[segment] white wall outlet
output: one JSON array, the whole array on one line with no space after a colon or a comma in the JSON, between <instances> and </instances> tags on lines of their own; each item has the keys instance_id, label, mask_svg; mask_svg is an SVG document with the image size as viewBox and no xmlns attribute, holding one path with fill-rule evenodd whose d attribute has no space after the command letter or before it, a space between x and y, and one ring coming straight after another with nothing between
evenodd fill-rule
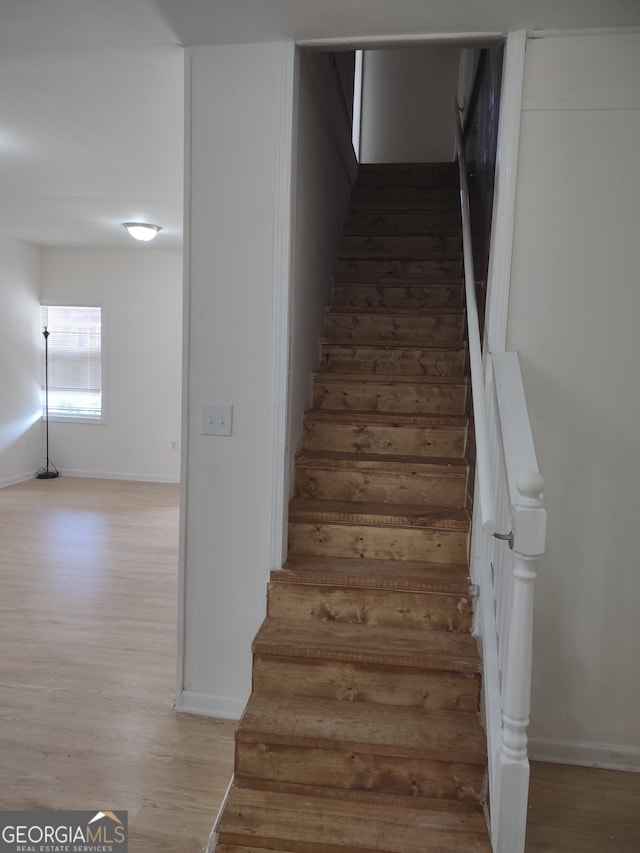
<instances>
[{"instance_id":1,"label":"white wall outlet","mask_svg":"<svg viewBox=\"0 0 640 853\"><path fill-rule=\"evenodd\" d=\"M173 439L170 443L170 450L173 452L177 452L178 448L178 441Z\"/></svg>"},{"instance_id":2,"label":"white wall outlet","mask_svg":"<svg viewBox=\"0 0 640 853\"><path fill-rule=\"evenodd\" d=\"M233 406L226 404L204 404L202 411L202 434L207 435L215 435L230 436L232 433L232 418Z\"/></svg>"}]
</instances>

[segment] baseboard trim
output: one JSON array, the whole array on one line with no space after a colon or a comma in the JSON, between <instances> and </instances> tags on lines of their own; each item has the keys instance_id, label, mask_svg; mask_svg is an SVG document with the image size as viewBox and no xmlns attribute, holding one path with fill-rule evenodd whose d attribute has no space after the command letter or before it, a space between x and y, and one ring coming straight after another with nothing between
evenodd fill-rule
<instances>
[{"instance_id":1,"label":"baseboard trim","mask_svg":"<svg viewBox=\"0 0 640 853\"><path fill-rule=\"evenodd\" d=\"M27 481L35 478L37 472L33 471L28 472L1 480L0 481L0 488L3 488Z\"/></svg>"},{"instance_id":2,"label":"baseboard trim","mask_svg":"<svg viewBox=\"0 0 640 853\"><path fill-rule=\"evenodd\" d=\"M640 772L640 749L633 747L578 741L543 739L530 738L528 746L529 758L534 761L574 765L603 769L634 772Z\"/></svg>"},{"instance_id":3,"label":"baseboard trim","mask_svg":"<svg viewBox=\"0 0 640 853\"><path fill-rule=\"evenodd\" d=\"M174 707L177 712L193 714L210 717L234 720L239 720L246 706L246 701L239 698L199 693L190 691L182 691L177 700Z\"/></svg>"},{"instance_id":4,"label":"baseboard trim","mask_svg":"<svg viewBox=\"0 0 640 853\"><path fill-rule=\"evenodd\" d=\"M118 472L90 471L75 469L69 469L61 468L60 471L61 476L71 477L101 479L108 479L143 482L170 483L180 483L180 477L172 475L148 475Z\"/></svg>"}]
</instances>

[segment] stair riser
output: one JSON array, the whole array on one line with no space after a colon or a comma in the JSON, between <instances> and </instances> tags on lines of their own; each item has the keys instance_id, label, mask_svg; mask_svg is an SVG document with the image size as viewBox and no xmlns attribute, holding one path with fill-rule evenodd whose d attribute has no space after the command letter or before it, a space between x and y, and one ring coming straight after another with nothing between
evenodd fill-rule
<instances>
[{"instance_id":1,"label":"stair riser","mask_svg":"<svg viewBox=\"0 0 640 853\"><path fill-rule=\"evenodd\" d=\"M315 380L313 404L315 408L342 411L390 412L424 414L464 415L466 406L467 385L446 386L400 383L395 384L355 381L334 381L328 382L319 377Z\"/></svg>"},{"instance_id":2,"label":"stair riser","mask_svg":"<svg viewBox=\"0 0 640 853\"><path fill-rule=\"evenodd\" d=\"M466 427L426 426L361 425L324 422L316 422L306 419L304 431L304 450L316 451L368 453L400 455L417 455L448 458L460 458L464 456L466 440Z\"/></svg>"},{"instance_id":3,"label":"stair riser","mask_svg":"<svg viewBox=\"0 0 640 853\"><path fill-rule=\"evenodd\" d=\"M424 317L408 315L363 314L349 314L329 313L325 323L325 337L334 337L339 339L399 341L462 341L465 327L464 315L458 314Z\"/></svg>"},{"instance_id":4,"label":"stair riser","mask_svg":"<svg viewBox=\"0 0 640 853\"><path fill-rule=\"evenodd\" d=\"M349 589L308 584L288 584L280 582L269 584L268 605L268 615L273 618L299 622L334 622L386 627L409 628L425 631L439 631L470 632L472 624L472 605L469 597L460 597L437 594L367 589Z\"/></svg>"},{"instance_id":5,"label":"stair riser","mask_svg":"<svg viewBox=\"0 0 640 853\"><path fill-rule=\"evenodd\" d=\"M239 846L235 844L217 843L215 847L216 853L264 853L265 847L247 846ZM271 846L268 848L271 853L292 853L291 847L287 852L281 848L276 849Z\"/></svg>"},{"instance_id":6,"label":"stair riser","mask_svg":"<svg viewBox=\"0 0 640 853\"><path fill-rule=\"evenodd\" d=\"M437 308L462 308L464 304L464 289L462 284L417 284L389 285L379 284L333 283L333 304L338 306L382 308L399 308L397 307L424 309Z\"/></svg>"},{"instance_id":7,"label":"stair riser","mask_svg":"<svg viewBox=\"0 0 640 853\"><path fill-rule=\"evenodd\" d=\"M309 846L305 842L300 846L288 846L287 851L280 847L277 848L273 846L273 842L269 838L269 847L259 846L250 846L221 843L217 843L215 847L216 853L263 853L268 849L270 853L305 853L309 850ZM252 843L248 839L246 843Z\"/></svg>"},{"instance_id":8,"label":"stair riser","mask_svg":"<svg viewBox=\"0 0 640 853\"><path fill-rule=\"evenodd\" d=\"M261 741L237 741L235 776L240 783L247 784L253 779L282 784L308 784L310 779L318 786L438 799L448 799L473 804L480 803L484 772L482 766L401 756L361 753L338 746L334 749L291 746Z\"/></svg>"},{"instance_id":9,"label":"stair riser","mask_svg":"<svg viewBox=\"0 0 640 853\"><path fill-rule=\"evenodd\" d=\"M370 526L370 525L291 522L289 526L289 553L341 557L358 557L374 559L389 559L402 561L419 560L437 563L461 563L467 560L467 531Z\"/></svg>"},{"instance_id":10,"label":"stair riser","mask_svg":"<svg viewBox=\"0 0 640 853\"><path fill-rule=\"evenodd\" d=\"M479 707L480 676L437 670L427 670L326 660L309 660L301 661L289 658L254 656L253 689L276 695L294 698L301 696L319 699L419 708L430 710L448 710L474 713Z\"/></svg>"},{"instance_id":11,"label":"stair riser","mask_svg":"<svg viewBox=\"0 0 640 853\"><path fill-rule=\"evenodd\" d=\"M326 820L320 820L318 828L310 826L308 839L289 838L287 831L271 830L270 823L272 812L253 814L244 810L237 830L220 833L215 847L216 853L274 853L337 853L341 850L360 853L414 853L419 850L434 853L454 851L460 853L491 853L486 831L479 830L475 832L432 829L423 828L418 832L413 831L408 841L402 837L404 827L391 827L383 836L362 843L358 827L356 831L357 845L342 840L340 829L333 827L335 840L328 843L316 840L321 836L321 827L326 826ZM298 828L300 812L296 812L291 824ZM297 794L303 789L299 786L293 786ZM307 792L306 798L313 797L313 792ZM350 836L354 836L353 827ZM263 830L265 823L268 830ZM286 835L286 840L279 835Z\"/></svg>"},{"instance_id":12,"label":"stair riser","mask_svg":"<svg viewBox=\"0 0 640 853\"><path fill-rule=\"evenodd\" d=\"M322 347L321 365L323 370L335 373L374 373L386 375L419 376L463 376L466 370L467 354L465 349L441 349L437 347L425 348L421 347L397 349L392 347L376 346L367 347L334 345L327 343Z\"/></svg>"},{"instance_id":13,"label":"stair riser","mask_svg":"<svg viewBox=\"0 0 640 853\"><path fill-rule=\"evenodd\" d=\"M460 203L458 190L454 187L387 187L355 186L352 196L352 208L388 209L418 209L423 210L458 211Z\"/></svg>"},{"instance_id":14,"label":"stair riser","mask_svg":"<svg viewBox=\"0 0 640 853\"><path fill-rule=\"evenodd\" d=\"M397 235L348 235L343 238L340 249L340 258L423 258L432 254L443 253L449 254L462 252L462 241L460 236L434 234L409 236Z\"/></svg>"},{"instance_id":15,"label":"stair riser","mask_svg":"<svg viewBox=\"0 0 640 853\"><path fill-rule=\"evenodd\" d=\"M373 471L347 470L343 468L304 468L299 462L296 467L296 497L313 497L329 500L399 504L412 504L437 508L452 507L464 508L466 504L466 473L438 475L433 473L422 474L413 472L403 473L386 473Z\"/></svg>"},{"instance_id":16,"label":"stair riser","mask_svg":"<svg viewBox=\"0 0 640 853\"><path fill-rule=\"evenodd\" d=\"M455 236L461 239L461 217L459 211L455 210L447 211L426 211L414 210L395 212L360 209L351 211L348 216L345 231L346 235L396 235L400 236L411 235L437 234Z\"/></svg>"},{"instance_id":17,"label":"stair riser","mask_svg":"<svg viewBox=\"0 0 640 853\"><path fill-rule=\"evenodd\" d=\"M441 280L449 278L458 279L463 275L462 259L404 260L346 260L338 260L335 275L335 282L383 282L387 280L397 282L403 282L415 279L422 281L429 279Z\"/></svg>"}]
</instances>

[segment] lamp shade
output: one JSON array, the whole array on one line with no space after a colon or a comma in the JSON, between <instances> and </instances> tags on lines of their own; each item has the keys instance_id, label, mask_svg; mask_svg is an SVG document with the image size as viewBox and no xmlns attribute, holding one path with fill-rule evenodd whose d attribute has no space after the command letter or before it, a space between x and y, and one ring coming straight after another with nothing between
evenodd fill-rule
<instances>
[{"instance_id":1,"label":"lamp shade","mask_svg":"<svg viewBox=\"0 0 640 853\"><path fill-rule=\"evenodd\" d=\"M153 224L136 222L127 222L122 224L131 236L137 240L146 242L155 238L162 227Z\"/></svg>"}]
</instances>

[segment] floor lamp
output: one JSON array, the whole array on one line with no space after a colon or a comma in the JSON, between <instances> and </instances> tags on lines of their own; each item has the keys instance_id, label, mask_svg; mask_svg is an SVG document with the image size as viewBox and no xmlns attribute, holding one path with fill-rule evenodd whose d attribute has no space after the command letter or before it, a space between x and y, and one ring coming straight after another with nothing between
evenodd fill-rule
<instances>
[{"instance_id":1,"label":"floor lamp","mask_svg":"<svg viewBox=\"0 0 640 853\"><path fill-rule=\"evenodd\" d=\"M46 440L46 467L39 470L36 476L39 479L51 479L59 477L59 473L55 466L50 462L49 455L49 411L48 388L48 338L50 333L45 325L43 333L45 344L45 418Z\"/></svg>"}]
</instances>

